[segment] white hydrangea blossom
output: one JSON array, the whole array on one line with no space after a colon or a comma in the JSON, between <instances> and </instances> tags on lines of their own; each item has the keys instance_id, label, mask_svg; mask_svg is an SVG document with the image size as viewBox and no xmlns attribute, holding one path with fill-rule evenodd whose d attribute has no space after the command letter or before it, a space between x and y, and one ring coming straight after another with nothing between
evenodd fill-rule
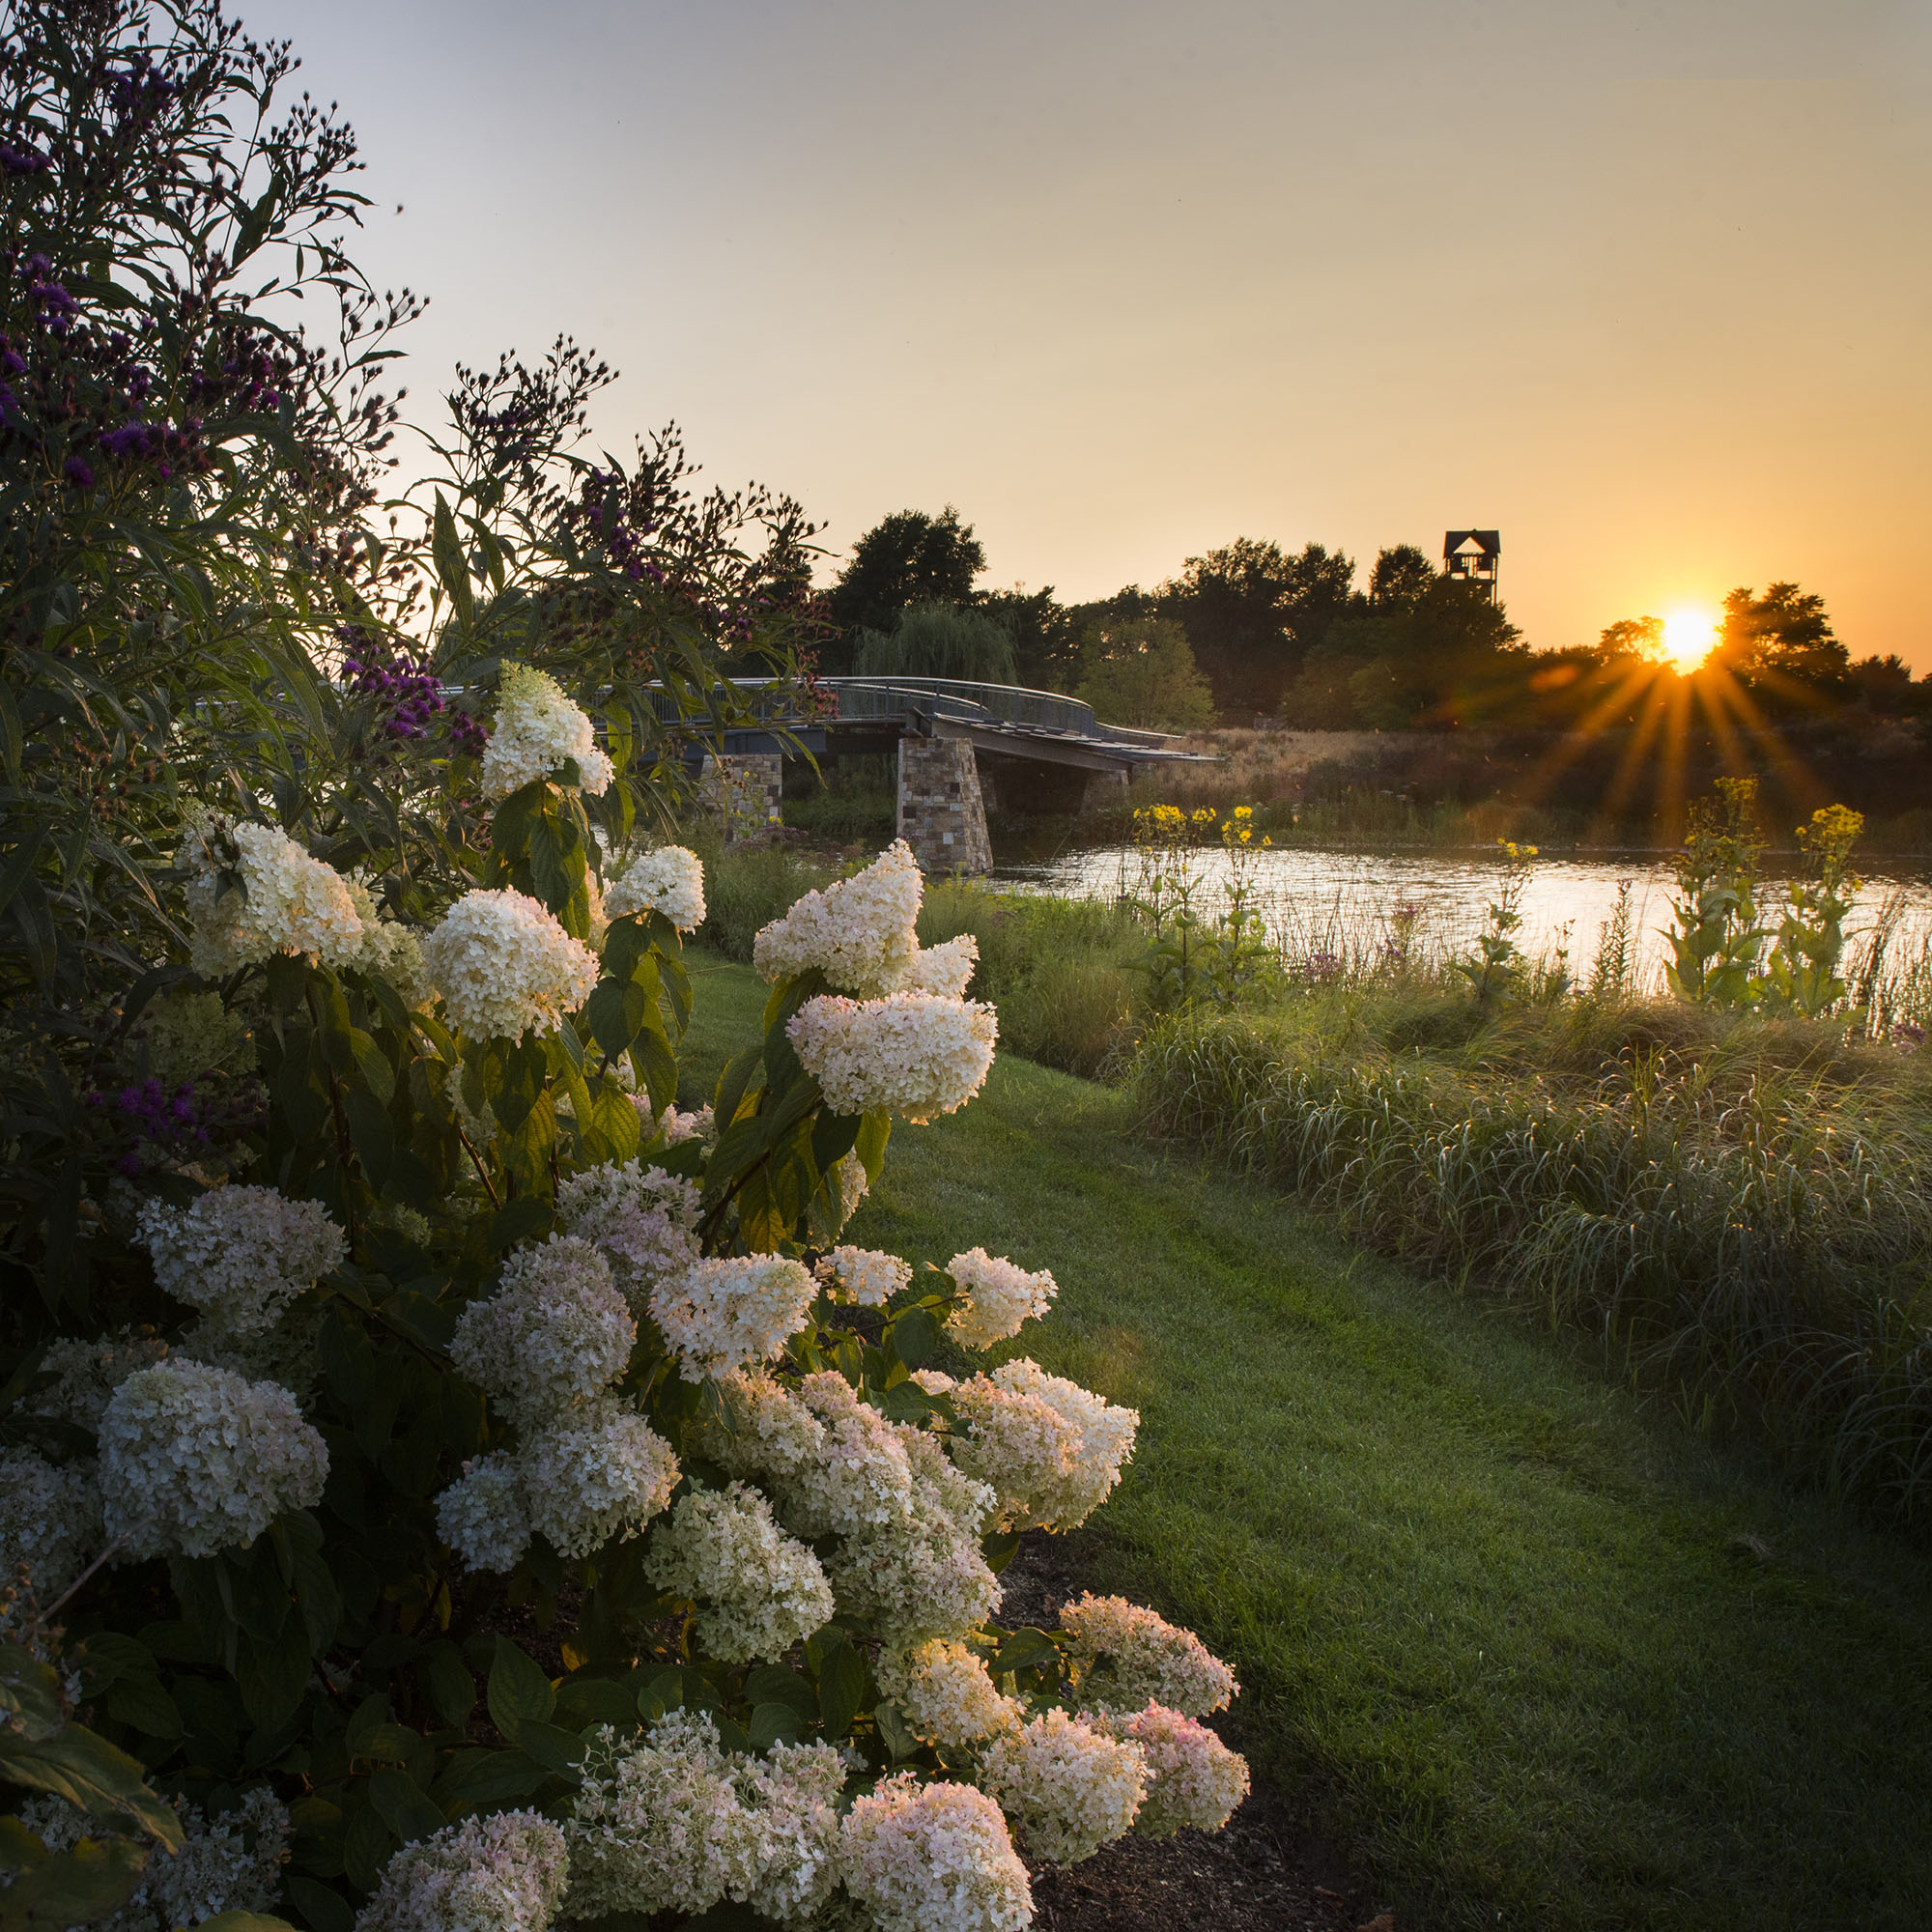
<instances>
[{"instance_id":1,"label":"white hydrangea blossom","mask_svg":"<svg viewBox=\"0 0 1932 1932\"><path fill-rule=\"evenodd\" d=\"M993 1491L955 1470L936 1441L908 1426L893 1424L832 1370L805 1376L795 1396L765 1375L725 1378L721 1389L736 1421L735 1433L706 1432L704 1450L731 1474L759 1482L787 1529L804 1540L838 1537L838 1548L822 1561L839 1607L867 1617L903 1641L928 1635L961 1636L979 1626L998 1604L1002 1590L980 1547L996 1500Z\"/></svg>"},{"instance_id":2,"label":"white hydrangea blossom","mask_svg":"<svg viewBox=\"0 0 1932 1932\"><path fill-rule=\"evenodd\" d=\"M1040 1861L1061 1865L1078 1862L1130 1831L1148 1789L1148 1765L1138 1746L1107 1735L1064 1710L1054 1709L995 1739L982 1759L980 1782L1012 1823L1028 1855Z\"/></svg>"},{"instance_id":3,"label":"white hydrangea blossom","mask_svg":"<svg viewBox=\"0 0 1932 1932\"><path fill-rule=\"evenodd\" d=\"M347 1236L318 1202L291 1200L270 1187L232 1183L202 1194L184 1211L156 1199L144 1202L136 1220L137 1236L152 1256L156 1282L169 1295L202 1311L213 1327L238 1337L270 1328L289 1303L348 1257Z\"/></svg>"},{"instance_id":4,"label":"white hydrangea blossom","mask_svg":"<svg viewBox=\"0 0 1932 1932\"><path fill-rule=\"evenodd\" d=\"M757 1873L742 1901L762 1916L789 1924L808 1922L824 1903L837 1881L839 1833L838 1803L846 1776L846 1764L837 1749L823 1742L790 1746L775 1743L766 1758L741 1761L737 1780L741 1800L757 1832Z\"/></svg>"},{"instance_id":5,"label":"white hydrangea blossom","mask_svg":"<svg viewBox=\"0 0 1932 1932\"><path fill-rule=\"evenodd\" d=\"M907 1428L899 1433L913 1480L909 1507L882 1526L846 1538L825 1564L840 1607L869 1619L900 1642L926 1636L960 1637L980 1626L998 1605L1003 1590L980 1545L996 1501L992 1491L958 1472L932 1438Z\"/></svg>"},{"instance_id":6,"label":"white hydrangea blossom","mask_svg":"<svg viewBox=\"0 0 1932 1932\"><path fill-rule=\"evenodd\" d=\"M766 1497L738 1481L723 1492L690 1491L654 1533L645 1572L663 1590L697 1603L696 1633L707 1654L729 1662L775 1661L832 1618L836 1604L814 1552L780 1530Z\"/></svg>"},{"instance_id":7,"label":"white hydrangea blossom","mask_svg":"<svg viewBox=\"0 0 1932 1932\"><path fill-rule=\"evenodd\" d=\"M538 900L511 888L470 890L453 904L424 945L425 966L454 1026L469 1038L520 1038L526 1030L551 1031L586 1000L601 972L595 954L571 935Z\"/></svg>"},{"instance_id":8,"label":"white hydrangea blossom","mask_svg":"<svg viewBox=\"0 0 1932 1932\"><path fill-rule=\"evenodd\" d=\"M592 720L547 673L514 663L504 668L498 688L496 719L482 757L480 777L485 792L502 798L538 780L557 777L566 761L576 761L582 791L594 796L605 792L615 771L609 756L596 745Z\"/></svg>"},{"instance_id":9,"label":"white hydrangea blossom","mask_svg":"<svg viewBox=\"0 0 1932 1932\"><path fill-rule=\"evenodd\" d=\"M27 1447L0 1448L0 1578L11 1579L18 1569L25 1568L40 1602L50 1605L84 1570L102 1547L102 1502L92 1463L82 1461L57 1466Z\"/></svg>"},{"instance_id":10,"label":"white hydrangea blossom","mask_svg":"<svg viewBox=\"0 0 1932 1932\"><path fill-rule=\"evenodd\" d=\"M517 1454L525 1502L531 1525L567 1558L587 1557L613 1537L628 1541L667 1505L679 1478L679 1463L671 1448L638 1412L605 1402L573 1412L567 1421L531 1434Z\"/></svg>"},{"instance_id":11,"label":"white hydrangea blossom","mask_svg":"<svg viewBox=\"0 0 1932 1932\"><path fill-rule=\"evenodd\" d=\"M1019 1724L1025 1713L1019 1701L999 1691L981 1657L960 1641L933 1638L906 1647L888 1646L878 1659L875 1671L881 1690L896 1704L913 1735L935 1747L975 1747Z\"/></svg>"},{"instance_id":12,"label":"white hydrangea blossom","mask_svg":"<svg viewBox=\"0 0 1932 1932\"><path fill-rule=\"evenodd\" d=\"M124 1333L94 1341L63 1337L49 1345L41 1362L41 1374L54 1376L53 1382L22 1399L16 1406L23 1414L66 1421L93 1433L114 1390L129 1376L168 1356L168 1346L156 1337Z\"/></svg>"},{"instance_id":13,"label":"white hydrangea blossom","mask_svg":"<svg viewBox=\"0 0 1932 1932\"><path fill-rule=\"evenodd\" d=\"M199 1806L179 1798L170 1801L182 1819L185 1839L179 1851L155 1848L132 1894L113 1915L92 1922L97 1932L174 1932L174 1928L194 1926L223 1912L271 1914L281 1888L281 1870L292 1832L289 1812L268 1786L244 1793L236 1807L208 1816ZM99 1835L101 1823L77 1807L58 1798L35 1798L21 1806L21 1820L56 1853L71 1851L81 1840Z\"/></svg>"},{"instance_id":14,"label":"white hydrangea blossom","mask_svg":"<svg viewBox=\"0 0 1932 1932\"><path fill-rule=\"evenodd\" d=\"M999 1527L1034 1526L1062 1495L1076 1473L1082 1437L1080 1430L1039 1394L1009 1390L983 1374L956 1383L923 1371L916 1378L933 1395L944 1382L961 1425L949 1436L947 1446L958 1467L994 1490L998 1498Z\"/></svg>"},{"instance_id":15,"label":"white hydrangea blossom","mask_svg":"<svg viewBox=\"0 0 1932 1932\"><path fill-rule=\"evenodd\" d=\"M925 993L951 999L963 999L979 959L978 938L968 931L929 949L920 950L907 963L896 984L890 990Z\"/></svg>"},{"instance_id":16,"label":"white hydrangea blossom","mask_svg":"<svg viewBox=\"0 0 1932 1932\"><path fill-rule=\"evenodd\" d=\"M209 977L224 976L280 953L303 953L334 966L354 964L364 944L362 922L344 877L277 829L205 813L190 822L175 863L190 875L185 895L191 923L191 964ZM222 871L238 874L242 889L224 888Z\"/></svg>"},{"instance_id":17,"label":"white hydrangea blossom","mask_svg":"<svg viewBox=\"0 0 1932 1932\"><path fill-rule=\"evenodd\" d=\"M815 1264L814 1273L825 1286L830 1298L836 1303L881 1307L911 1283L911 1264L890 1253L848 1246L835 1247Z\"/></svg>"},{"instance_id":18,"label":"white hydrangea blossom","mask_svg":"<svg viewBox=\"0 0 1932 1932\"><path fill-rule=\"evenodd\" d=\"M221 1369L173 1356L124 1380L105 1407L99 1430L99 1476L108 1538L128 1537L128 1551L137 1558L171 1552L203 1557L224 1548L247 1546L283 1511L319 1502L329 1465L323 1437L302 1420L293 1395L274 1382L252 1381Z\"/></svg>"},{"instance_id":19,"label":"white hydrangea blossom","mask_svg":"<svg viewBox=\"0 0 1932 1932\"><path fill-rule=\"evenodd\" d=\"M587 1240L564 1234L515 1253L505 1264L497 1293L467 1306L457 1321L449 1350L457 1371L486 1389L521 1427L534 1428L588 1402L625 1372L636 1337L636 1323L602 1253Z\"/></svg>"},{"instance_id":20,"label":"white hydrangea blossom","mask_svg":"<svg viewBox=\"0 0 1932 1932\"><path fill-rule=\"evenodd\" d=\"M947 1317L946 1329L963 1349L981 1350L1015 1335L1027 1320L1044 1315L1059 1291L1050 1271L1027 1271L1007 1259L990 1257L982 1246L953 1257L945 1270L961 1292L961 1299Z\"/></svg>"},{"instance_id":21,"label":"white hydrangea blossom","mask_svg":"<svg viewBox=\"0 0 1932 1932\"><path fill-rule=\"evenodd\" d=\"M664 846L636 856L611 876L606 885L605 909L611 920L655 910L663 914L679 931L694 931L704 920L706 908L702 864L696 853L680 846Z\"/></svg>"},{"instance_id":22,"label":"white hydrangea blossom","mask_svg":"<svg viewBox=\"0 0 1932 1932\"><path fill-rule=\"evenodd\" d=\"M344 879L361 924L361 936L355 948L332 962L386 981L412 1004L424 989L426 972L420 937L412 928L382 916L367 883L352 874Z\"/></svg>"},{"instance_id":23,"label":"white hydrangea blossom","mask_svg":"<svg viewBox=\"0 0 1932 1932\"><path fill-rule=\"evenodd\" d=\"M1209 1653L1193 1633L1168 1623L1155 1612L1116 1596L1100 1597L1089 1592L1063 1607L1061 1624L1073 1639L1068 1655L1069 1673L1084 1704L1100 1710L1131 1715L1154 1702L1195 1719L1226 1708L1240 1690L1230 1667Z\"/></svg>"},{"instance_id":24,"label":"white hydrangea blossom","mask_svg":"<svg viewBox=\"0 0 1932 1932\"><path fill-rule=\"evenodd\" d=\"M527 1548L532 1530L516 1456L499 1450L465 1463L463 1475L437 1497L438 1533L470 1570L500 1572L513 1570Z\"/></svg>"},{"instance_id":25,"label":"white hydrangea blossom","mask_svg":"<svg viewBox=\"0 0 1932 1932\"><path fill-rule=\"evenodd\" d=\"M702 1259L652 1290L648 1306L687 1379L695 1381L773 1357L808 1321L816 1292L811 1275L802 1263L777 1255Z\"/></svg>"},{"instance_id":26,"label":"white hydrangea blossom","mask_svg":"<svg viewBox=\"0 0 1932 1932\"><path fill-rule=\"evenodd\" d=\"M884 1109L917 1124L955 1111L977 1095L991 1066L997 1037L997 1015L992 1005L906 991L860 1003L839 996L821 996L805 1002L786 1028L804 1067L819 1082L829 1106L838 1113L855 1115Z\"/></svg>"},{"instance_id":27,"label":"white hydrangea blossom","mask_svg":"<svg viewBox=\"0 0 1932 1932\"><path fill-rule=\"evenodd\" d=\"M753 1478L771 1494L786 1526L804 1539L861 1535L910 1519L913 1482L904 1435L876 1408L862 1402L843 1377L829 1369L804 1377L796 1396L763 1374L729 1377L722 1386L737 1421L737 1435L707 1445L729 1472Z\"/></svg>"},{"instance_id":28,"label":"white hydrangea blossom","mask_svg":"<svg viewBox=\"0 0 1932 1932\"><path fill-rule=\"evenodd\" d=\"M882 1779L871 1795L857 1798L841 1828L840 1873L847 1890L870 1915L879 1932L1022 1932L1033 1920L1032 1892L1025 1868L1014 1852L1005 1818L993 1800L972 1787L946 1781L923 1783L909 1770Z\"/></svg>"},{"instance_id":29,"label":"white hydrangea blossom","mask_svg":"<svg viewBox=\"0 0 1932 1932\"><path fill-rule=\"evenodd\" d=\"M1104 1713L1088 1720L1107 1735L1138 1746L1146 1760L1151 1782L1133 1829L1146 1836L1165 1836L1183 1829L1220 1831L1248 1794L1250 1783L1247 1760L1228 1747L1212 1730L1179 1712L1152 1702L1130 1718Z\"/></svg>"},{"instance_id":30,"label":"white hydrangea blossom","mask_svg":"<svg viewBox=\"0 0 1932 1932\"><path fill-rule=\"evenodd\" d=\"M995 1368L988 1379L998 1388L1011 1395L1037 1397L1052 1407L1077 1435L1069 1460L1063 1462L1013 1518L1013 1527L1040 1527L1063 1532L1077 1527L1106 1499L1118 1483L1122 1466L1131 1457L1139 1424L1138 1410L1118 1406L1069 1380L1047 1374L1029 1358L1018 1358Z\"/></svg>"},{"instance_id":31,"label":"white hydrangea blossom","mask_svg":"<svg viewBox=\"0 0 1932 1932\"><path fill-rule=\"evenodd\" d=\"M395 1852L384 1868L378 1886L355 1919L355 1932L546 1932L568 1888L568 1855L563 1833L535 1810L511 1810L449 1825Z\"/></svg>"},{"instance_id":32,"label":"white hydrangea blossom","mask_svg":"<svg viewBox=\"0 0 1932 1932\"><path fill-rule=\"evenodd\" d=\"M923 897L923 881L910 846L897 839L869 867L853 877L806 894L784 914L755 935L753 956L755 968L772 984L816 967L836 989L864 999L894 991L919 948L914 926Z\"/></svg>"},{"instance_id":33,"label":"white hydrangea blossom","mask_svg":"<svg viewBox=\"0 0 1932 1932\"><path fill-rule=\"evenodd\" d=\"M651 1726L641 1747L621 1743L610 1726L602 1727L588 1739L582 1782L563 1831L570 1852L570 1895L574 1914L590 1920L613 1912L702 1914L730 1894L742 1900L758 1883L760 1844L756 1825L740 1801L731 1762L708 1716L680 1710L668 1713Z\"/></svg>"},{"instance_id":34,"label":"white hydrangea blossom","mask_svg":"<svg viewBox=\"0 0 1932 1932\"><path fill-rule=\"evenodd\" d=\"M618 1283L633 1310L642 1312L653 1285L682 1273L700 1259L696 1233L701 1198L695 1182L633 1161L593 1166L566 1179L557 1191L558 1218L571 1235L595 1243L610 1260Z\"/></svg>"}]
</instances>

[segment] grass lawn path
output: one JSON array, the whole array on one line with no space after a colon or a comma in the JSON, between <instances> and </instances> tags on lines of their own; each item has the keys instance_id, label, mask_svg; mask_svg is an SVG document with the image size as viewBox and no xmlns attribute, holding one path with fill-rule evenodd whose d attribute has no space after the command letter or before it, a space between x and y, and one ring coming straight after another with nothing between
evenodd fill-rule
<instances>
[{"instance_id":1,"label":"grass lawn path","mask_svg":"<svg viewBox=\"0 0 1932 1932\"><path fill-rule=\"evenodd\" d=\"M1057 1309L1009 1347L1142 1411L1140 1448L1120 1490L1085 1534L1094 1586L1129 1593L1196 1629L1242 1678L1235 1737L1280 1785L1322 1788L1328 1821L1407 1927L1921 1929L1932 1924L1932 1561L1784 1494L1606 1384L1588 1351L1348 1247L1322 1221L1220 1169L1138 1144L1121 1094L1003 1056L979 1101L930 1128L895 1130L886 1176L846 1237L937 1263L974 1244L1057 1275ZM698 1015L687 1043L685 1102L704 1097L725 1052L754 1037L764 989L749 970L694 955Z\"/></svg>"}]
</instances>

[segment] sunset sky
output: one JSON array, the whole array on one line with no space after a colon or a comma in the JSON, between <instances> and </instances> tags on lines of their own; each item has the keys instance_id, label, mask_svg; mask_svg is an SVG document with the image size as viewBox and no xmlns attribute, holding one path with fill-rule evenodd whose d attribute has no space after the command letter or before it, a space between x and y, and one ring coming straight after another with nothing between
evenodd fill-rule
<instances>
[{"instance_id":1,"label":"sunset sky","mask_svg":"<svg viewBox=\"0 0 1932 1932\"><path fill-rule=\"evenodd\" d=\"M1024 0L242 0L247 27L295 37L313 91L340 99L361 136L373 210L361 257L377 278L428 292L408 376L420 405L463 360L576 332L623 370L595 425L611 447L674 416L713 479L763 479L803 498L837 554L888 510L955 503L986 543L990 584L1054 585L1069 601L1158 580L1235 535L1341 545L1365 568L1382 542L1439 546L1445 526L1499 526L1504 601L1535 645L1583 642L1613 618L1717 602L1730 586L1790 577L1822 593L1853 656L1892 650L1932 670L1924 584L1932 497L1932 5L1756 0L1347 0L1347 4Z\"/></svg>"}]
</instances>

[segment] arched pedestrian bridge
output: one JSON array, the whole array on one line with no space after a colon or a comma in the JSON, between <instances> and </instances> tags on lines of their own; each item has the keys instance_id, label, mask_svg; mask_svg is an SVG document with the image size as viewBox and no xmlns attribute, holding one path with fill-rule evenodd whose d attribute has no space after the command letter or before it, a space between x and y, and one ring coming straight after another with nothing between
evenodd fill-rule
<instances>
[{"instance_id":1,"label":"arched pedestrian bridge","mask_svg":"<svg viewBox=\"0 0 1932 1932\"><path fill-rule=\"evenodd\" d=\"M906 676L844 676L817 681L831 707L807 717L793 686L742 679L733 688L753 718L725 721L706 738L719 752L705 756L706 781L731 834L761 827L778 811L781 757L805 750L819 757L897 753L898 828L927 870L983 872L992 865L984 814L989 795L1014 810L1067 810L1124 787L1135 769L1155 763L1197 761L1169 734L1104 724L1089 704L1065 695L981 681ZM668 724L688 724L666 697L660 711Z\"/></svg>"}]
</instances>

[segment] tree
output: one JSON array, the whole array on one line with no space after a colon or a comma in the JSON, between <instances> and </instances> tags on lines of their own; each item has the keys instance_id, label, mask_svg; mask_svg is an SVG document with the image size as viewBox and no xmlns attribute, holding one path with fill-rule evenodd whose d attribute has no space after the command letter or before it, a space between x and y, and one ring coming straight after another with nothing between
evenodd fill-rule
<instances>
[{"instance_id":1,"label":"tree","mask_svg":"<svg viewBox=\"0 0 1932 1932\"><path fill-rule=\"evenodd\" d=\"M1076 693L1105 722L1142 728L1185 730L1202 728L1213 721L1213 694L1198 668L1184 630L1172 620L1146 617L1090 631L1083 641L1082 660L1086 671Z\"/></svg>"},{"instance_id":2,"label":"tree","mask_svg":"<svg viewBox=\"0 0 1932 1932\"><path fill-rule=\"evenodd\" d=\"M1781 582L1769 584L1763 598L1756 598L1748 587L1738 587L1727 596L1711 660L1749 684L1785 696L1816 698L1817 694L1844 689L1849 673L1849 655L1832 626L1821 596L1803 592L1795 582Z\"/></svg>"},{"instance_id":3,"label":"tree","mask_svg":"<svg viewBox=\"0 0 1932 1932\"><path fill-rule=\"evenodd\" d=\"M1353 611L1362 602L1353 590L1353 561L1312 541L1292 557L1273 543L1240 538L1229 546L1186 560L1182 573L1154 593L1159 614L1182 624L1222 714L1235 719L1271 712L1308 651L1339 618Z\"/></svg>"},{"instance_id":4,"label":"tree","mask_svg":"<svg viewBox=\"0 0 1932 1932\"><path fill-rule=\"evenodd\" d=\"M1078 677L1080 645L1084 629L1075 612L1058 602L1051 584L1033 594L1016 585L1012 589L980 593L975 607L1004 624L1012 639L1017 680L1023 685L1053 691L1070 691Z\"/></svg>"},{"instance_id":5,"label":"tree","mask_svg":"<svg viewBox=\"0 0 1932 1932\"><path fill-rule=\"evenodd\" d=\"M1379 613L1400 614L1412 611L1422 600L1438 575L1427 554L1417 545L1402 544L1380 549L1372 571L1368 600L1371 610Z\"/></svg>"},{"instance_id":6,"label":"tree","mask_svg":"<svg viewBox=\"0 0 1932 1932\"><path fill-rule=\"evenodd\" d=\"M949 503L937 518L911 508L891 514L859 538L830 595L830 611L844 639L830 642L822 656L827 672L846 668L862 629L890 634L902 611L915 604L937 603L959 606L974 600L974 580L985 570L985 554L971 526L961 524L957 510Z\"/></svg>"},{"instance_id":7,"label":"tree","mask_svg":"<svg viewBox=\"0 0 1932 1932\"><path fill-rule=\"evenodd\" d=\"M1016 675L1011 633L997 618L979 610L937 602L920 604L903 611L891 631L862 630L853 654L853 669L856 674L925 676L1012 683Z\"/></svg>"},{"instance_id":8,"label":"tree","mask_svg":"<svg viewBox=\"0 0 1932 1932\"><path fill-rule=\"evenodd\" d=\"M1663 619L1653 615L1646 615L1638 618L1619 620L1603 629L1596 651L1597 658L1604 664L1634 658L1661 659L1665 655Z\"/></svg>"}]
</instances>

